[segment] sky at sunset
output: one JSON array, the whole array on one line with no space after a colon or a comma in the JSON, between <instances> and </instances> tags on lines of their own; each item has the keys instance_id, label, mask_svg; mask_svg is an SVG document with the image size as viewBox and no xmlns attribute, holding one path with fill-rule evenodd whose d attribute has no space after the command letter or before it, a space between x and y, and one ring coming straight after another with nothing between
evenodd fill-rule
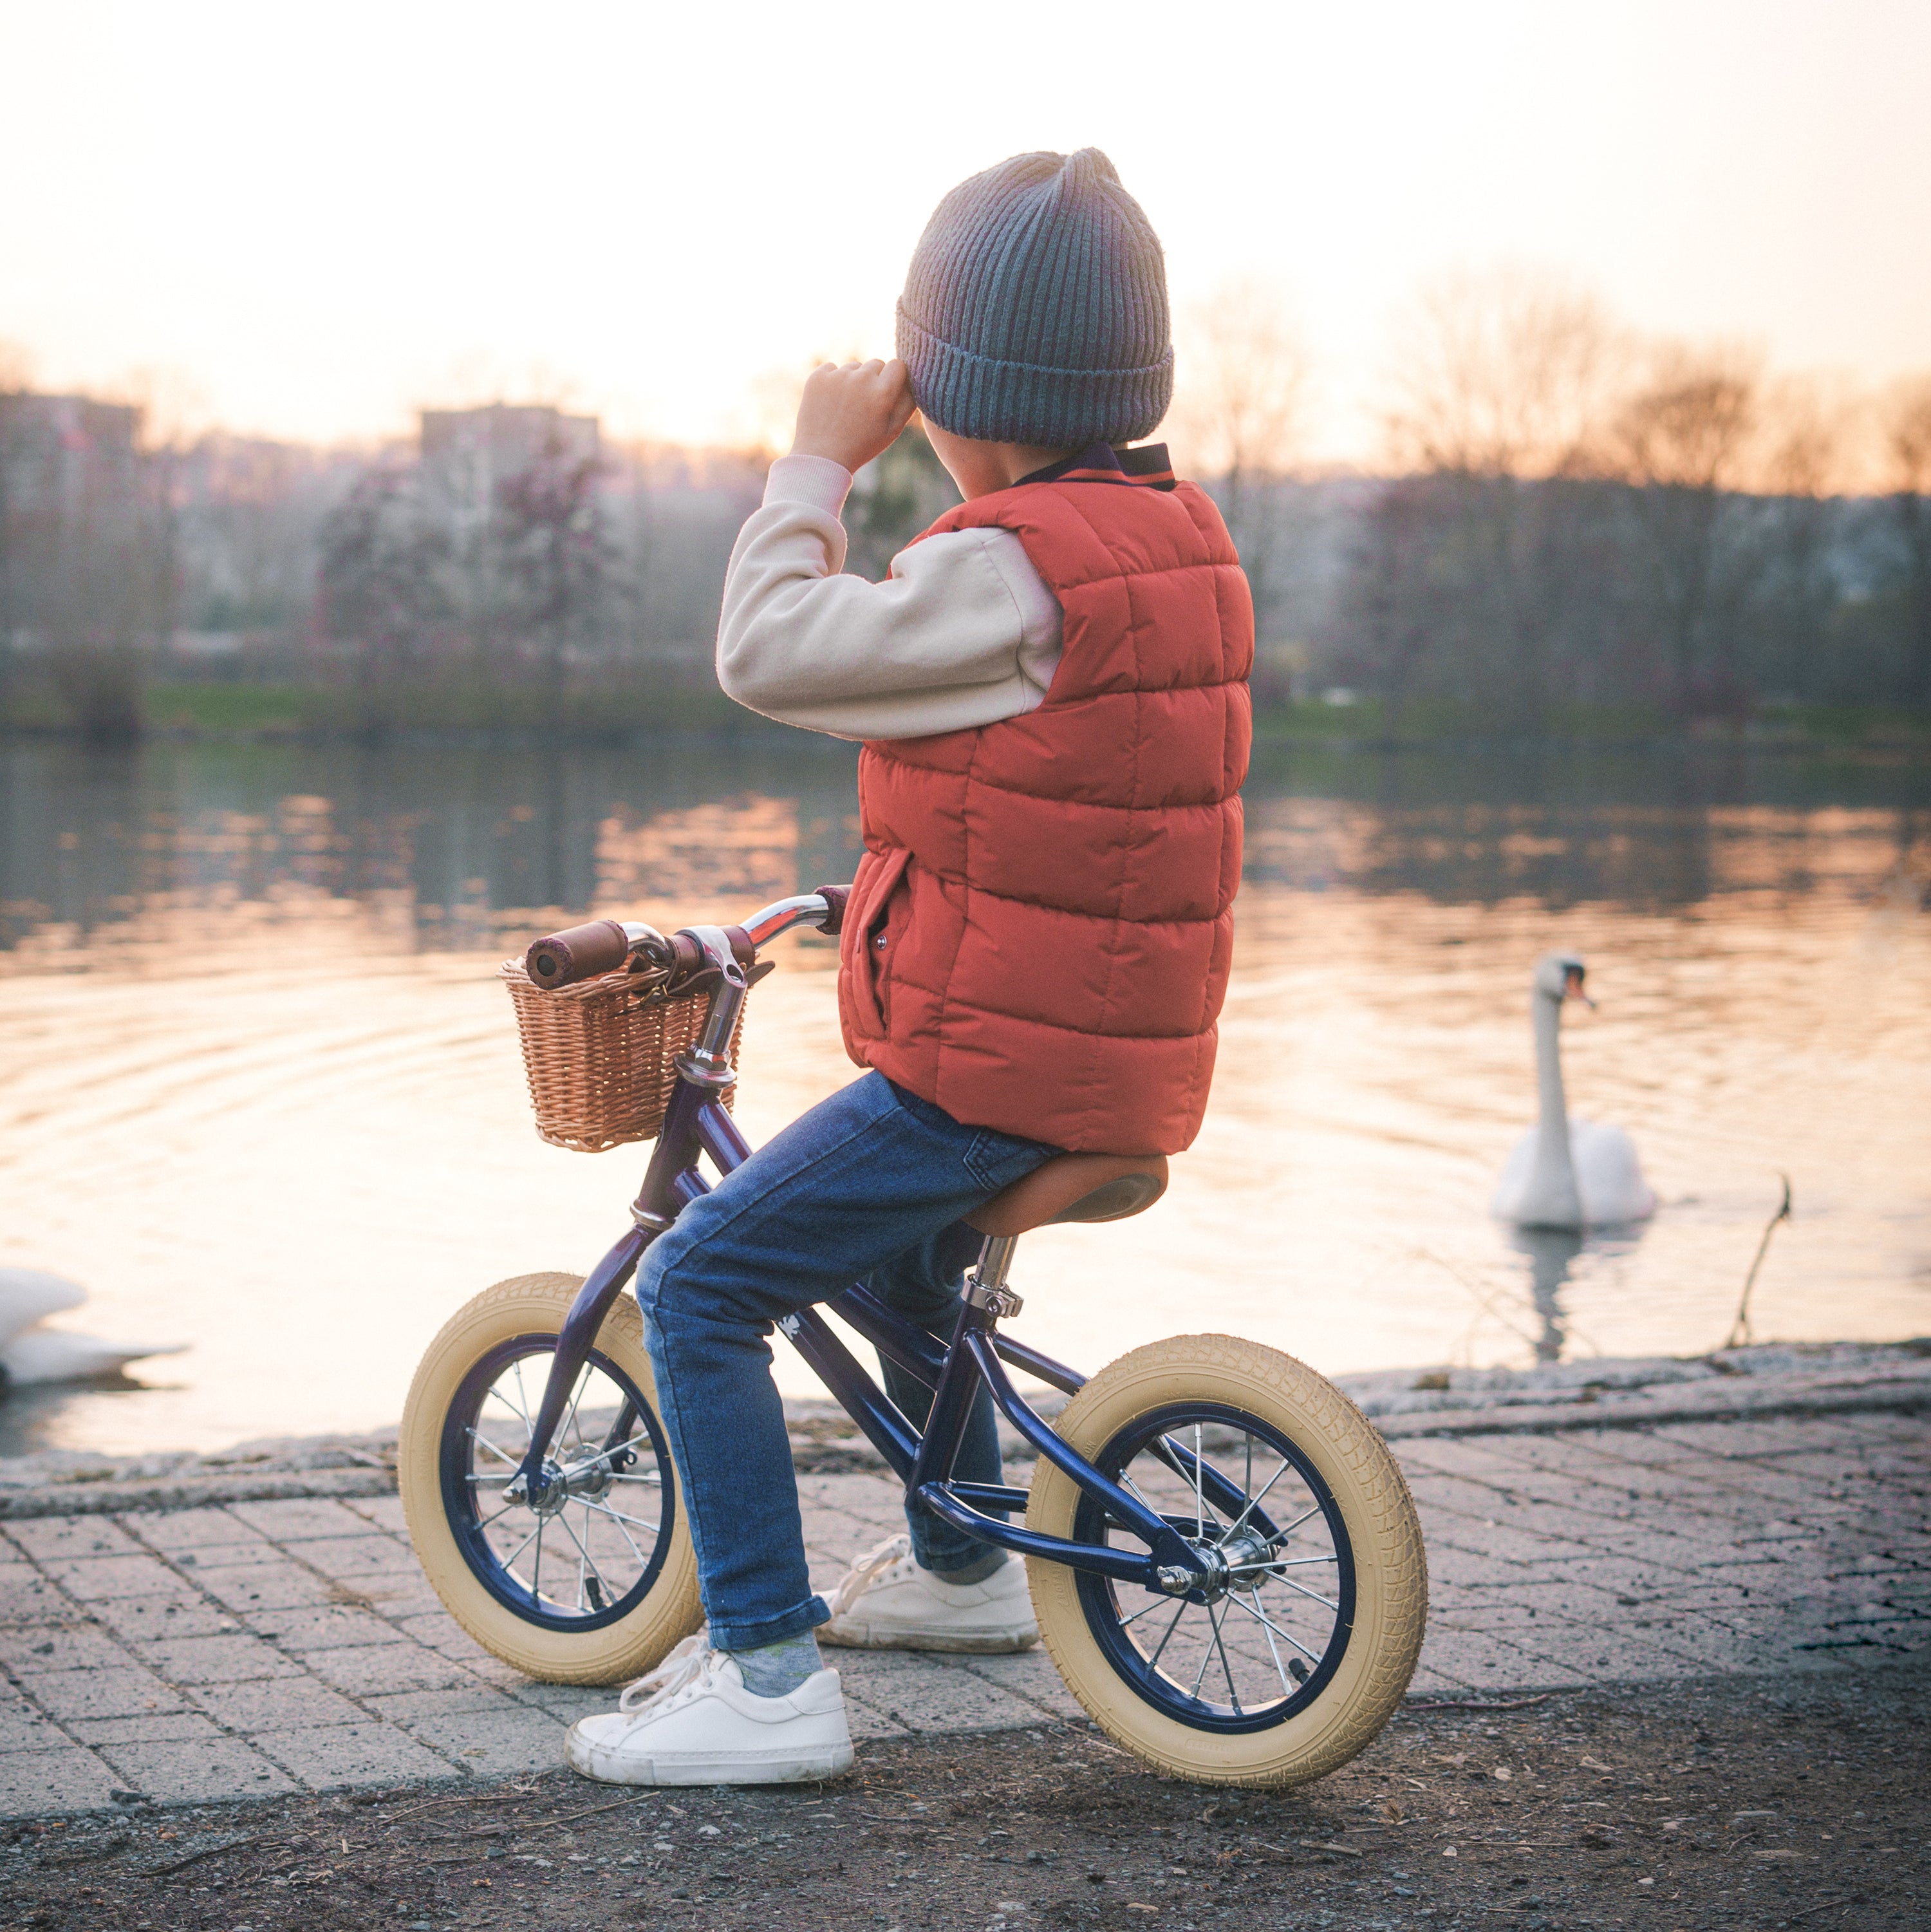
<instances>
[{"instance_id":1,"label":"sky at sunset","mask_svg":"<svg viewBox=\"0 0 1931 1932\"><path fill-rule=\"evenodd\" d=\"M184 422L328 441L405 432L418 406L541 397L601 412L614 431L701 442L766 430L759 401L814 354L886 351L904 262L935 200L958 178L1021 148L1103 146L1164 237L1177 303L1197 304L1232 275L1278 284L1316 355L1319 454L1368 456L1373 388L1390 315L1420 277L1453 263L1547 262L1574 274L1645 329L1752 338L1780 365L1873 382L1931 362L1931 7L1921 0L1672 0L1672 4L1099 6L1038 0L1029 8L466 4L0 0L0 342L24 352L41 387L145 390Z\"/></svg>"}]
</instances>

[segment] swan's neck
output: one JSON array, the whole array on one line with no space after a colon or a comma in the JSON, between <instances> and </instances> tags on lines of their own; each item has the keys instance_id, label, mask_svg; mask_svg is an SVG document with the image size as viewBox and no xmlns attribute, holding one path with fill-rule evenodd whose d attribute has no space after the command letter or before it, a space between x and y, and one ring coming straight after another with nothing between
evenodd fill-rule
<instances>
[{"instance_id":1,"label":"swan's neck","mask_svg":"<svg viewBox=\"0 0 1931 1932\"><path fill-rule=\"evenodd\" d=\"M1528 1192L1529 1211L1522 1218L1531 1224L1559 1226L1581 1226L1581 1204L1573 1166L1560 1054L1561 1003L1538 992L1531 998L1540 1104L1535 1156Z\"/></svg>"}]
</instances>

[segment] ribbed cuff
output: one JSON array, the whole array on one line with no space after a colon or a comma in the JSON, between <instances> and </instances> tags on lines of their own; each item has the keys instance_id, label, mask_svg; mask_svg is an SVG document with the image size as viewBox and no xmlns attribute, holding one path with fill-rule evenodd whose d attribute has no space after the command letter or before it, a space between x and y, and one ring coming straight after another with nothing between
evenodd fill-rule
<instances>
[{"instance_id":1,"label":"ribbed cuff","mask_svg":"<svg viewBox=\"0 0 1931 1932\"><path fill-rule=\"evenodd\" d=\"M781 502L805 504L838 518L853 483L852 473L832 458L802 454L782 457L773 463L769 472L763 502L767 506Z\"/></svg>"}]
</instances>

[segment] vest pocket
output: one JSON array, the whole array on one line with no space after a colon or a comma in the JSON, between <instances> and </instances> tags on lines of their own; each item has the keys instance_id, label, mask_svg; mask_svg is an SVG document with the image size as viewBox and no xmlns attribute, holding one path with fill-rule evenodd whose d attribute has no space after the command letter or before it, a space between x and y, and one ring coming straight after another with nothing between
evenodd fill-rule
<instances>
[{"instance_id":1,"label":"vest pocket","mask_svg":"<svg viewBox=\"0 0 1931 1932\"><path fill-rule=\"evenodd\" d=\"M888 932L888 923L912 855L906 848L892 848L880 855L869 855L859 869L863 887L863 908L858 921L847 922L853 948L851 971L859 1030L879 1039L888 1036L887 981L891 964L889 953L897 934ZM892 922L902 930L903 919Z\"/></svg>"}]
</instances>

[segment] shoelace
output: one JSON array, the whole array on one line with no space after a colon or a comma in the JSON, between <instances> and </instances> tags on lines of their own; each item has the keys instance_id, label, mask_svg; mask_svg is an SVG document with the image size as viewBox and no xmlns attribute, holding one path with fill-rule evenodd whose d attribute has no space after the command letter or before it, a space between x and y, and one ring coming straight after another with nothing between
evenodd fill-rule
<instances>
[{"instance_id":1,"label":"shoelace","mask_svg":"<svg viewBox=\"0 0 1931 1932\"><path fill-rule=\"evenodd\" d=\"M885 1540L858 1558L836 1586L828 1603L834 1618L850 1610L882 1573L910 1556L910 1534L902 1532Z\"/></svg>"},{"instance_id":2,"label":"shoelace","mask_svg":"<svg viewBox=\"0 0 1931 1932\"><path fill-rule=\"evenodd\" d=\"M625 1687L619 1700L619 1712L632 1715L667 1700L700 1682L724 1653L713 1652L706 1629L681 1641L656 1668Z\"/></svg>"}]
</instances>

